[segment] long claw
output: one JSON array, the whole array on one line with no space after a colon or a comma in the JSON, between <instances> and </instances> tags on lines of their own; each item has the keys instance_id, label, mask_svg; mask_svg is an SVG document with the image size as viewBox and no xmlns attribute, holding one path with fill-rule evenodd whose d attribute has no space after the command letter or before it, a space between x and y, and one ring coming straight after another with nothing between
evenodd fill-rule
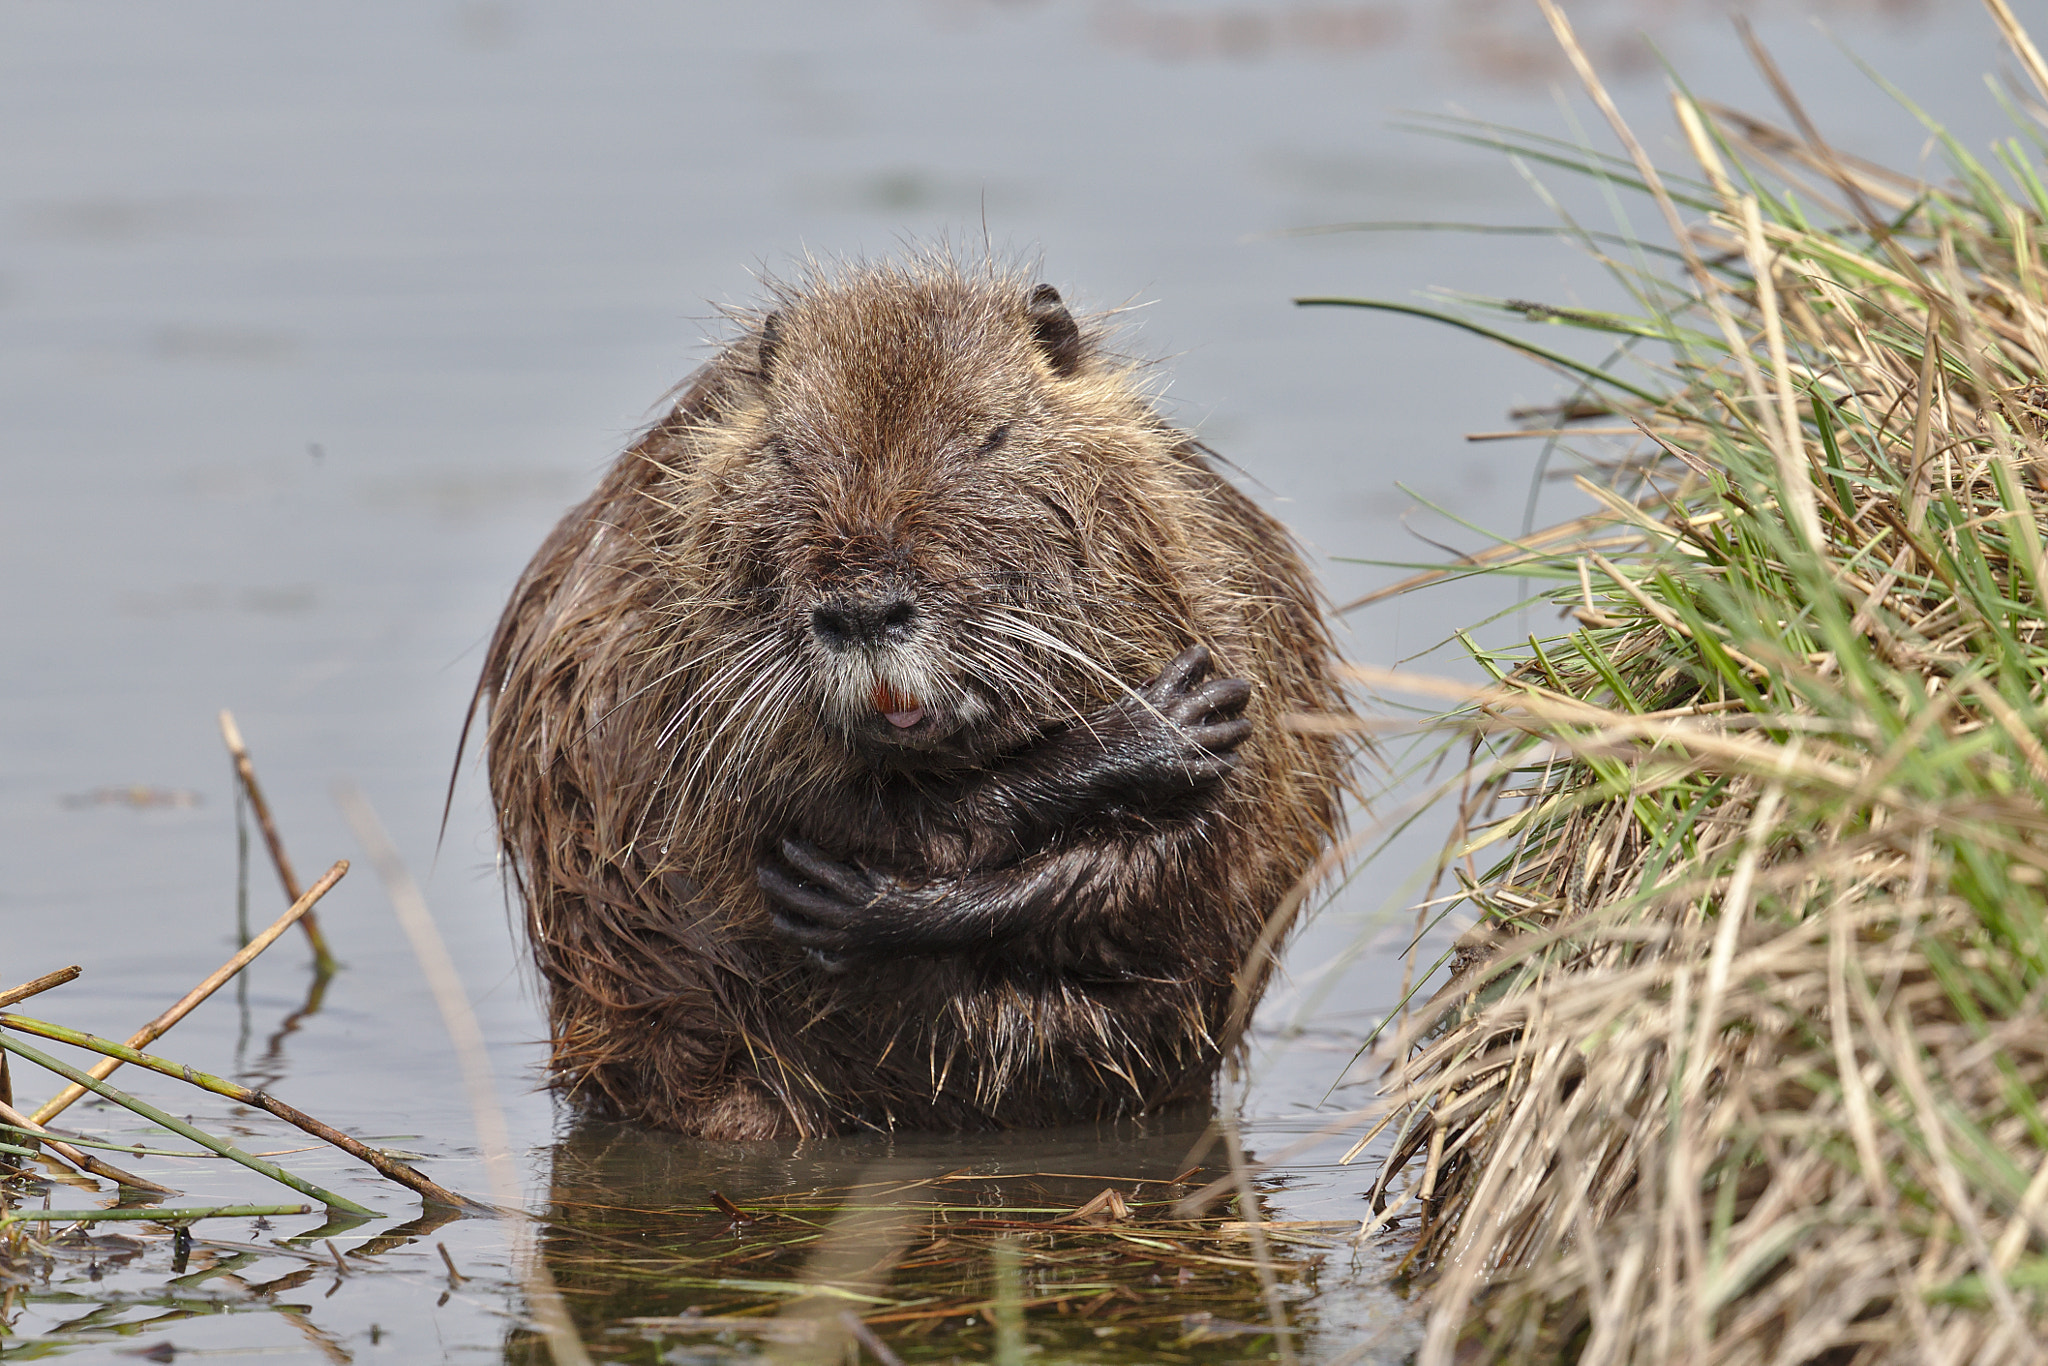
<instances>
[{"instance_id":1,"label":"long claw","mask_svg":"<svg viewBox=\"0 0 2048 1366\"><path fill-rule=\"evenodd\" d=\"M875 889L846 865L830 858L815 846L801 840L785 839L780 846L785 860L808 880L831 891L843 900L862 905L874 899Z\"/></svg>"},{"instance_id":2,"label":"long claw","mask_svg":"<svg viewBox=\"0 0 2048 1366\"><path fill-rule=\"evenodd\" d=\"M829 893L797 881L775 866L764 864L757 868L757 882L770 901L786 908L792 908L822 928L838 931L849 916L848 910L839 899ZM770 913L780 916L772 905Z\"/></svg>"},{"instance_id":3,"label":"long claw","mask_svg":"<svg viewBox=\"0 0 2048 1366\"><path fill-rule=\"evenodd\" d=\"M1221 678L1211 680L1189 694L1184 704L1191 719L1213 716L1227 718L1242 710L1248 703L1252 693L1251 685L1245 680L1233 678Z\"/></svg>"},{"instance_id":4,"label":"long claw","mask_svg":"<svg viewBox=\"0 0 2048 1366\"><path fill-rule=\"evenodd\" d=\"M1192 761L1184 766L1188 782L1203 785L1220 781L1236 769L1238 763L1234 755Z\"/></svg>"},{"instance_id":5,"label":"long claw","mask_svg":"<svg viewBox=\"0 0 2048 1366\"><path fill-rule=\"evenodd\" d=\"M1196 644L1184 651L1166 666L1146 691L1155 696L1170 697L1194 685L1208 672L1211 662L1211 653L1205 645Z\"/></svg>"},{"instance_id":6,"label":"long claw","mask_svg":"<svg viewBox=\"0 0 2048 1366\"><path fill-rule=\"evenodd\" d=\"M1253 726L1249 720L1237 719L1187 729L1189 738L1203 749L1215 755L1234 751L1252 734Z\"/></svg>"},{"instance_id":7,"label":"long claw","mask_svg":"<svg viewBox=\"0 0 2048 1366\"><path fill-rule=\"evenodd\" d=\"M797 917L777 912L773 918L779 932L794 943L812 953L828 952L844 948L844 936Z\"/></svg>"}]
</instances>

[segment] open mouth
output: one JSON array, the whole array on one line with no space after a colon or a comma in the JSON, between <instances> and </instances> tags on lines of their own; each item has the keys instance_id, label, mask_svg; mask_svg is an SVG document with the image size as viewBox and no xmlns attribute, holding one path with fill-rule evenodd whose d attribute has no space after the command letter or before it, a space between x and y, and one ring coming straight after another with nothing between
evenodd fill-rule
<instances>
[{"instance_id":1,"label":"open mouth","mask_svg":"<svg viewBox=\"0 0 2048 1366\"><path fill-rule=\"evenodd\" d=\"M909 730L920 724L926 717L926 710L916 699L897 692L886 684L876 684L872 694L872 701L875 708L891 726L899 730Z\"/></svg>"}]
</instances>

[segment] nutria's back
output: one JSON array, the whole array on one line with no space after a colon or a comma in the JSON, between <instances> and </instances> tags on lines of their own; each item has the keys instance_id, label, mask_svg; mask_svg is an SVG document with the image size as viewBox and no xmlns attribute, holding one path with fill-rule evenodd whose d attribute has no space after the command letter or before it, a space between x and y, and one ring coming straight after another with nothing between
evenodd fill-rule
<instances>
[{"instance_id":1,"label":"nutria's back","mask_svg":"<svg viewBox=\"0 0 2048 1366\"><path fill-rule=\"evenodd\" d=\"M887 1127L1045 1124L1142 1108L1205 1091L1224 1049L1234 994L1254 1000L1267 968L1246 958L1335 831L1343 756L1336 741L1283 726L1283 716L1335 708L1329 641L1292 542L1149 406L1136 374L1045 285L927 257L907 266L855 266L784 287L550 536L514 591L485 665L490 776L504 844L549 994L556 1079L574 1094L621 1115L712 1137Z\"/></svg>"}]
</instances>

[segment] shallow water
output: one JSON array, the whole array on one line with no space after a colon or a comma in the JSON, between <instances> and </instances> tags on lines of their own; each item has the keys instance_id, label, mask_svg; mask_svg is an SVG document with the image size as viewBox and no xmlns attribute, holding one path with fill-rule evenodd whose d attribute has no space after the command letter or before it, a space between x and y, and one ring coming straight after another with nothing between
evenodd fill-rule
<instances>
[{"instance_id":1,"label":"shallow water","mask_svg":"<svg viewBox=\"0 0 2048 1366\"><path fill-rule=\"evenodd\" d=\"M1290 229L1357 220L1551 221L1517 171L1487 152L1390 128L1400 110L1455 111L1571 135L1550 84L1561 75L1533 12L1508 4L977 3L677 5L110 3L0 2L0 609L11 646L0 650L0 980L80 962L86 976L36 1005L62 1022L125 1037L235 945L236 817L214 712L236 709L303 877L359 852L329 797L337 778L361 785L421 878L484 1022L530 1207L566 1216L548 1245L594 1342L636 1359L711 1347L605 1329L709 1300L602 1239L591 1192L612 1192L637 1243L702 1210L714 1180L731 1199L844 1198L880 1162L965 1175L989 1207L1085 1199L1104 1183L1147 1190L1184 1169L1194 1135L1181 1128L725 1149L572 1124L531 1088L543 1031L496 880L482 785L466 765L441 834L441 804L482 642L526 554L717 333L714 308L803 254L886 253L906 238L1023 253L1084 304L1133 304L1131 346L1165 361L1169 400L1313 546L1339 600L1394 576L1331 556L1425 561L1476 536L1415 508L1420 498L1497 529L1523 521L1533 450L1460 439L1561 392L1554 377L1465 336L1408 319L1290 307L1303 292L1409 297L1428 285L1597 304L1608 287L1554 242L1424 234L1285 235ZM211 1225L180 1267L164 1238L67 1254L30 1298L5 1300L0 1353L247 1350L336 1362L525 1353L501 1227L482 1220L408 1229L417 1201L319 1150L281 1159L388 1216L343 1232L307 1218ZM345 968L310 1013L303 949L292 939L160 1045L167 1055L245 1079L376 1142L417 1152L446 1185L484 1190L468 1100L417 967L367 866L321 908ZM1250 1082L1224 1095L1256 1156L1280 1155L1345 1105L1344 1063L1396 990L1404 879L1432 840L1424 830L1353 881L1299 940L1261 1018ZM2003 127L1978 79L1996 60L1990 23L1964 0L1839 4L1806 8L1978 146ZM1771 105L1713 4L1575 5L1572 11L1655 148L1670 148L1660 84L1632 32L1642 23L1696 89L1758 111ZM1824 126L1851 150L1911 163L1925 136L1787 5L1762 29ZM1393 1359L1411 1339L1378 1268L1336 1244L1287 1289L1306 1359ZM1508 603L1504 585L1469 584L1358 615L1347 649L1383 663ZM1285 1159L1258 1194L1272 1219L1356 1219L1366 1172L1337 1166L1338 1137ZM129 1164L201 1198L269 1200L264 1184L216 1162L137 1157ZM300 1146L290 1130L164 1083L133 1086L267 1150ZM1204 1360L1271 1353L1272 1339L1219 1335L1185 1345ZM1129 1344L1065 1334L1050 1307L1045 1346L1114 1360ZM142 1132L103 1107L66 1118L127 1142ZM261 925L280 905L259 860L249 915ZM1556 174L1568 202L1604 227L1600 197ZM988 1343L962 1326L951 1351L975 1357ZM265 1240L315 1232L303 1255ZM1154 1325L1151 1351L1191 1337Z\"/></svg>"}]
</instances>

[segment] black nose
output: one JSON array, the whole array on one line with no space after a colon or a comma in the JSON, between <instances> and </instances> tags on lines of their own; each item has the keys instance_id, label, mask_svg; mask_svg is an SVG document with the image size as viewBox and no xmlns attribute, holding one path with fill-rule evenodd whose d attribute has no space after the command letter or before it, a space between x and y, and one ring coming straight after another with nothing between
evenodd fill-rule
<instances>
[{"instance_id":1,"label":"black nose","mask_svg":"<svg viewBox=\"0 0 2048 1366\"><path fill-rule=\"evenodd\" d=\"M811 631L821 643L834 650L849 650L860 646L898 644L911 634L918 610L907 598L892 594L874 598L840 598L829 600L815 607L811 615Z\"/></svg>"}]
</instances>

